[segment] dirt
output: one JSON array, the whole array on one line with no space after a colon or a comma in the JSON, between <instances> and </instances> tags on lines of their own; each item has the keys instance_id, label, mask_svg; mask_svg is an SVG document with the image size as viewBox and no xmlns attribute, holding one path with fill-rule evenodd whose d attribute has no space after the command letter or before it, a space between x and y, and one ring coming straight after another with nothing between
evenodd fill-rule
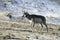
<instances>
[{"instance_id":1,"label":"dirt","mask_svg":"<svg viewBox=\"0 0 60 40\"><path fill-rule=\"evenodd\" d=\"M0 40L60 40L60 25L57 25L57 24L49 24L47 23L48 26L48 33L44 25L43 30L41 26L37 24L35 25L35 27L32 27L28 22L7 21L7 20L0 20ZM41 30L42 29L42 30Z\"/></svg>"}]
</instances>

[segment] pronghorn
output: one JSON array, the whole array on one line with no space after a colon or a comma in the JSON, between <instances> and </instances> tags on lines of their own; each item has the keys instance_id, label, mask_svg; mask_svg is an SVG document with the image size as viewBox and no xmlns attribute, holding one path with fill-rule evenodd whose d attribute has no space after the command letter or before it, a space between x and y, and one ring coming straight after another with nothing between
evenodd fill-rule
<instances>
[{"instance_id":1,"label":"pronghorn","mask_svg":"<svg viewBox=\"0 0 60 40\"><path fill-rule=\"evenodd\" d=\"M33 15L35 14L30 15L28 12L24 12L23 16L21 17L25 17L29 19L30 20L32 20L33 24L33 28L35 25L35 23L40 23L43 29L43 23L46 27L48 33L48 28L46 22L46 18L44 16L40 15Z\"/></svg>"}]
</instances>

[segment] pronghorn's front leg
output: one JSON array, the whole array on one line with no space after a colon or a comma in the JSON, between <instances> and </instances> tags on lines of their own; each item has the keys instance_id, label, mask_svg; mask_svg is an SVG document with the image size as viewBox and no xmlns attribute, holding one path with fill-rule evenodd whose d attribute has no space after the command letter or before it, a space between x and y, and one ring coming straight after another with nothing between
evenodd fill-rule
<instances>
[{"instance_id":1,"label":"pronghorn's front leg","mask_svg":"<svg viewBox=\"0 0 60 40\"><path fill-rule=\"evenodd\" d=\"M31 18L32 21L32 25L34 28L35 24L35 19L33 18Z\"/></svg>"},{"instance_id":2,"label":"pronghorn's front leg","mask_svg":"<svg viewBox=\"0 0 60 40\"><path fill-rule=\"evenodd\" d=\"M33 19L32 17L30 21L29 19L29 23L33 28L35 24L35 22L34 24Z\"/></svg>"},{"instance_id":3,"label":"pronghorn's front leg","mask_svg":"<svg viewBox=\"0 0 60 40\"><path fill-rule=\"evenodd\" d=\"M34 21L32 26L34 27L35 25Z\"/></svg>"},{"instance_id":4,"label":"pronghorn's front leg","mask_svg":"<svg viewBox=\"0 0 60 40\"><path fill-rule=\"evenodd\" d=\"M29 24L32 25L32 20L29 20Z\"/></svg>"}]
</instances>

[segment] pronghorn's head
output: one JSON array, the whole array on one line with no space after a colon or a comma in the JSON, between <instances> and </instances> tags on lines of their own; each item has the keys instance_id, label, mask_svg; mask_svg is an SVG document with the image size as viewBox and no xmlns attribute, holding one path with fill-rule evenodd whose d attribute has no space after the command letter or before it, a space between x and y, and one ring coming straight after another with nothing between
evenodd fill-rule
<instances>
[{"instance_id":1,"label":"pronghorn's head","mask_svg":"<svg viewBox=\"0 0 60 40\"><path fill-rule=\"evenodd\" d=\"M23 16L21 17L25 17L29 15L29 13L24 11Z\"/></svg>"}]
</instances>

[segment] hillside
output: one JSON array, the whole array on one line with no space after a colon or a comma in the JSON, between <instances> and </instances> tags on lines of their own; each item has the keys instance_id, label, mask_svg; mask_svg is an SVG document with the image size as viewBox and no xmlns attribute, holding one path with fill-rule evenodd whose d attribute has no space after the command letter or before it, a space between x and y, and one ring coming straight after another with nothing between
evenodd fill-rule
<instances>
[{"instance_id":1,"label":"hillside","mask_svg":"<svg viewBox=\"0 0 60 40\"><path fill-rule=\"evenodd\" d=\"M13 14L10 14L14 17L11 19L16 20L18 16L19 17L23 14L23 11L28 11L30 15L31 14L42 15L46 17L47 21L47 22L54 23L60 23L60 7L59 3L60 1L58 0L0 0L0 15L2 11L3 12L8 12ZM5 19L6 21L6 19L9 20L9 18L5 16L1 16L3 17L0 17L1 19ZM19 20L21 18L17 19ZM50 19L51 19L51 20L50 21Z\"/></svg>"},{"instance_id":2,"label":"hillside","mask_svg":"<svg viewBox=\"0 0 60 40\"><path fill-rule=\"evenodd\" d=\"M60 40L60 0L0 0L0 40ZM37 15L41 15L45 17L46 19L47 24L48 28L48 33L45 26L42 28L40 24L35 24L35 27L31 27L33 26L30 24L28 19L27 18L23 18L22 20L23 11L27 11L30 15L34 14ZM12 18L11 19L6 15L11 14Z\"/></svg>"},{"instance_id":3,"label":"hillside","mask_svg":"<svg viewBox=\"0 0 60 40\"><path fill-rule=\"evenodd\" d=\"M15 39L15 40L60 40L60 25L55 25L55 24L47 24L49 29L48 30L50 31L47 33L46 28L45 27L43 27L43 30L41 30L41 26L39 25L38 27L36 23L35 27L33 27L28 22L25 23L25 22L18 22L18 21L7 21L5 20L5 21L4 20L0 20L0 40L8 40L6 35L10 35L11 37L13 37L13 38L17 38L17 39ZM6 39L3 39L4 37L6 37ZM13 40L14 40L14 39Z\"/></svg>"}]
</instances>

